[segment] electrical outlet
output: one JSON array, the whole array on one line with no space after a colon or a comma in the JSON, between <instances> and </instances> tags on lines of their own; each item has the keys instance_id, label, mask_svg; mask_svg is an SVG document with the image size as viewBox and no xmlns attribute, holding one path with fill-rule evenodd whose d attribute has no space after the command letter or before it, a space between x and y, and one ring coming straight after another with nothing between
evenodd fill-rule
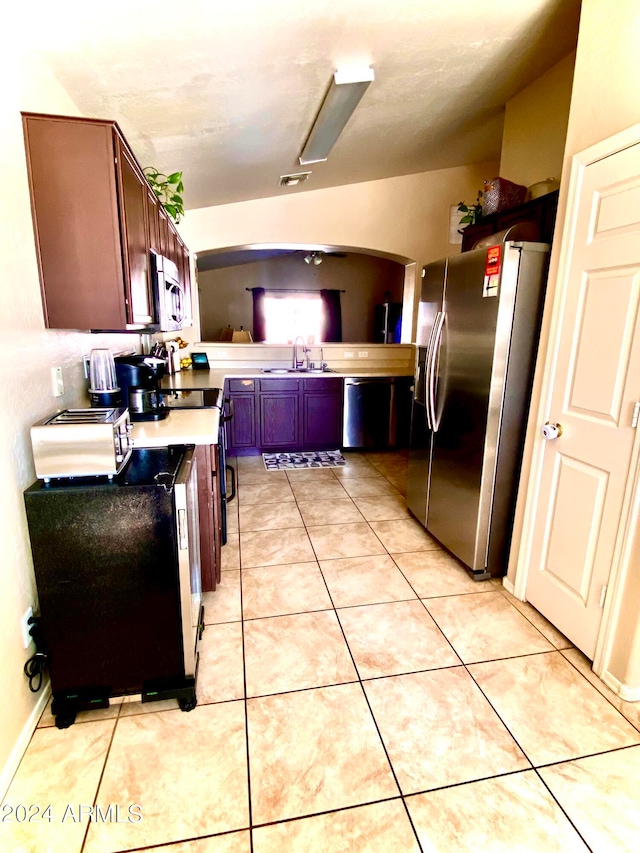
<instances>
[{"instance_id":1,"label":"electrical outlet","mask_svg":"<svg viewBox=\"0 0 640 853\"><path fill-rule=\"evenodd\" d=\"M33 612L32 607L29 607L22 618L21 623L21 627L23 646L26 650L33 643L33 639L29 633L30 627L28 620L33 616Z\"/></svg>"},{"instance_id":2,"label":"electrical outlet","mask_svg":"<svg viewBox=\"0 0 640 853\"><path fill-rule=\"evenodd\" d=\"M344 354L344 358L353 358L354 356L354 352L352 351L345 351Z\"/></svg>"},{"instance_id":3,"label":"electrical outlet","mask_svg":"<svg viewBox=\"0 0 640 853\"><path fill-rule=\"evenodd\" d=\"M214 358L217 357L219 358L224 359L228 358L228 351L226 350L216 350Z\"/></svg>"},{"instance_id":4,"label":"electrical outlet","mask_svg":"<svg viewBox=\"0 0 640 853\"><path fill-rule=\"evenodd\" d=\"M358 351L358 357L361 358L367 358L368 356L368 351Z\"/></svg>"},{"instance_id":5,"label":"electrical outlet","mask_svg":"<svg viewBox=\"0 0 640 853\"><path fill-rule=\"evenodd\" d=\"M62 371L62 367L53 367L51 370L51 374L53 394L54 397L61 397L64 393L64 384Z\"/></svg>"}]
</instances>

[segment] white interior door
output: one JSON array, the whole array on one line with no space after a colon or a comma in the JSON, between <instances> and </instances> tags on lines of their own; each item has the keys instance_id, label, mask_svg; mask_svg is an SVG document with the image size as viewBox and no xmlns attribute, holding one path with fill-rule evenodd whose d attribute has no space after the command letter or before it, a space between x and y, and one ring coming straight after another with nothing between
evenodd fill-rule
<instances>
[{"instance_id":1,"label":"white interior door","mask_svg":"<svg viewBox=\"0 0 640 853\"><path fill-rule=\"evenodd\" d=\"M562 436L545 443L538 502L535 511L526 598L589 657L593 659L608 579L614 556L636 432L632 425L635 404L640 398L640 145L635 145L585 167L575 207L567 216L574 229L563 283L564 300L554 356L555 364L549 419L562 425Z\"/></svg>"}]
</instances>

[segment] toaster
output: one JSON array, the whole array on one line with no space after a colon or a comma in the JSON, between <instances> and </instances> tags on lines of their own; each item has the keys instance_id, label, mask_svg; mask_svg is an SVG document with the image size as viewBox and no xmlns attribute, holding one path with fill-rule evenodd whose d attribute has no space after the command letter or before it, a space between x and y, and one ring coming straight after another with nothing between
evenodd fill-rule
<instances>
[{"instance_id":1,"label":"toaster","mask_svg":"<svg viewBox=\"0 0 640 853\"><path fill-rule=\"evenodd\" d=\"M47 482L52 478L98 476L106 476L111 479L121 471L129 460L133 445L131 434L132 429L128 408L84 408L63 410L38 422L31 427L31 440L37 477Z\"/></svg>"}]
</instances>

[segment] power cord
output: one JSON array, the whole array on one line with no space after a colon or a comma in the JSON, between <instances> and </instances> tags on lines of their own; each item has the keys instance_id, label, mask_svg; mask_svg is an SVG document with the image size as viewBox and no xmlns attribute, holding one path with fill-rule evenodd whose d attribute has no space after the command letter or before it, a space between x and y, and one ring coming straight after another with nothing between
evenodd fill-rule
<instances>
[{"instance_id":1,"label":"power cord","mask_svg":"<svg viewBox=\"0 0 640 853\"><path fill-rule=\"evenodd\" d=\"M30 627L29 632L36 646L36 651L34 655L26 661L23 670L25 675L28 679L31 692L36 693L41 689L43 680L43 674L47 664L48 656L45 651L45 647L40 617L31 617L29 620Z\"/></svg>"}]
</instances>

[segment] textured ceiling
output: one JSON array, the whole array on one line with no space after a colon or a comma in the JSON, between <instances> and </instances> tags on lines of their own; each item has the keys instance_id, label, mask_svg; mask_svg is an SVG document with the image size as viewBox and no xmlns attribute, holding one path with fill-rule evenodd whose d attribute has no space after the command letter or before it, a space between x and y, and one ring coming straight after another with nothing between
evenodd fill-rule
<instances>
[{"instance_id":1,"label":"textured ceiling","mask_svg":"<svg viewBox=\"0 0 640 853\"><path fill-rule=\"evenodd\" d=\"M39 6L29 23L30 43L44 58L84 114L118 121L143 166L152 164L164 171L183 170L186 208L202 207L461 165L499 158L504 104L576 46L580 0L306 0L200 0L155 0L113 0L106 4L59 0ZM279 175L302 170L296 160L336 67L371 63L377 75L325 163L313 164L311 179L298 188L278 188Z\"/></svg>"}]
</instances>

